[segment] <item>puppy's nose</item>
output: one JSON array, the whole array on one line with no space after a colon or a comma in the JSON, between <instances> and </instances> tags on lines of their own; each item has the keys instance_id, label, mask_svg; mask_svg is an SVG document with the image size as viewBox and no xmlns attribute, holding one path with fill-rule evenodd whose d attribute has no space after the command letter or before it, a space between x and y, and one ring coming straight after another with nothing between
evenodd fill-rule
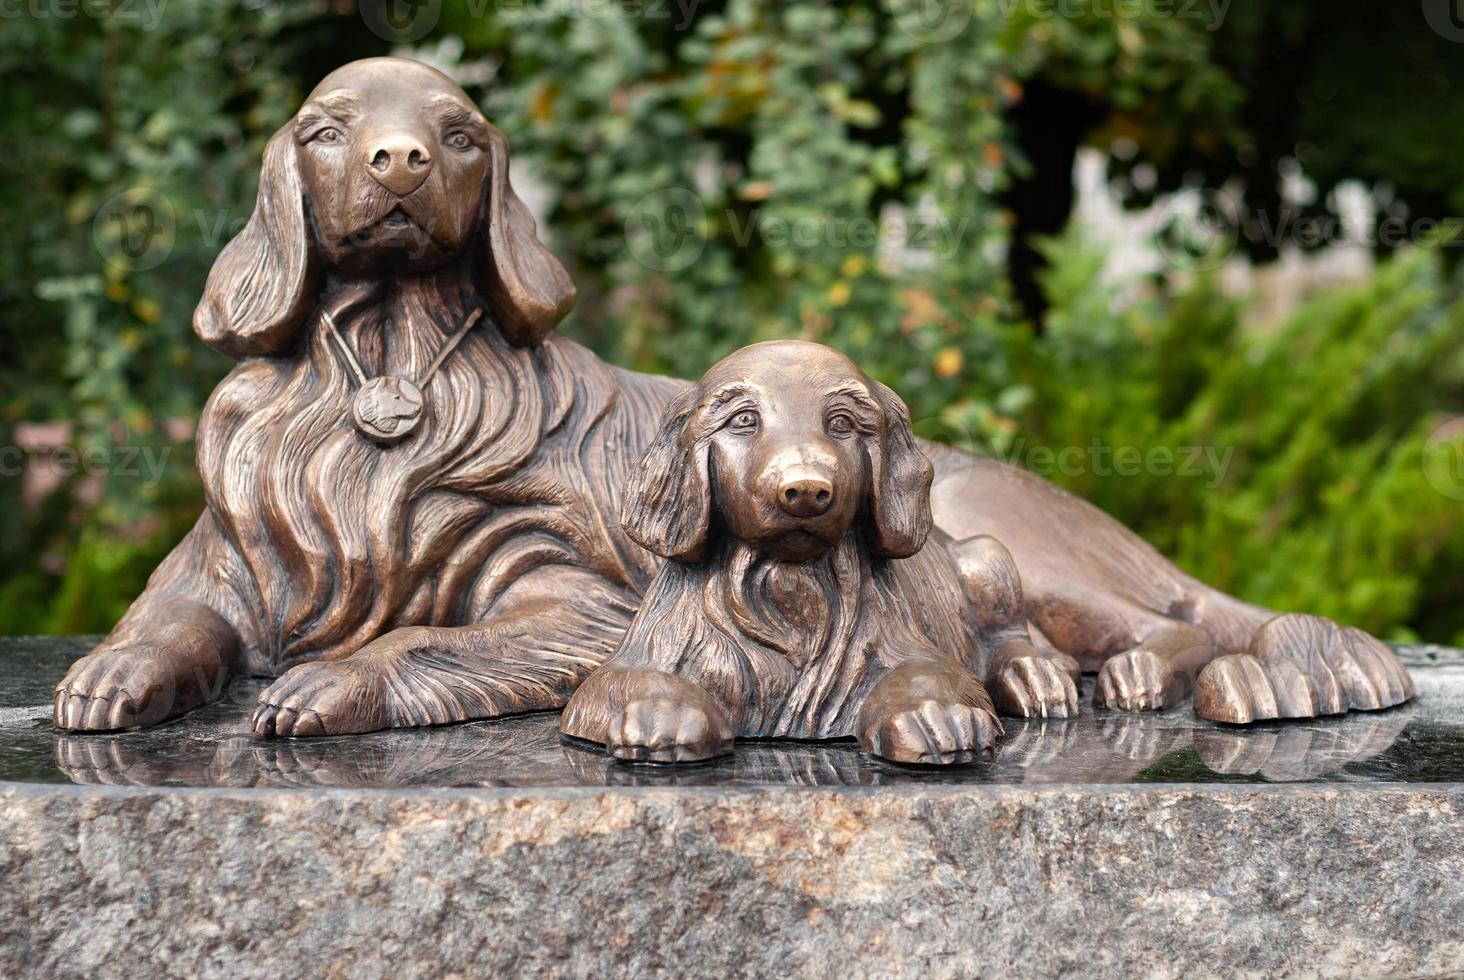
<instances>
[{"instance_id":1,"label":"puppy's nose","mask_svg":"<svg viewBox=\"0 0 1464 980\"><path fill-rule=\"evenodd\" d=\"M796 517L816 517L827 512L833 501L833 486L827 478L804 472L790 474L781 482L778 492L778 500L781 507L786 513Z\"/></svg>"},{"instance_id":2,"label":"puppy's nose","mask_svg":"<svg viewBox=\"0 0 1464 980\"><path fill-rule=\"evenodd\" d=\"M396 134L382 138L372 145L368 153L368 171L375 180L388 190L399 196L406 196L419 188L431 171L432 159L426 147L419 140L404 134Z\"/></svg>"}]
</instances>

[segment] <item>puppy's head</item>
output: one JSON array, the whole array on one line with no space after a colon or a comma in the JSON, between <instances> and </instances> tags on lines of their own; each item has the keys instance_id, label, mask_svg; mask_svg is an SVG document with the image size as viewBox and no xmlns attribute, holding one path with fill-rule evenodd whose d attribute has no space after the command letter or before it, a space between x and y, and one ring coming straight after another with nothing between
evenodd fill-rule
<instances>
[{"instance_id":1,"label":"puppy's head","mask_svg":"<svg viewBox=\"0 0 1464 980\"><path fill-rule=\"evenodd\" d=\"M507 142L452 80L425 65L404 59L376 58L351 63L331 73L316 87L292 121L276 132L266 148L255 212L242 232L220 253L195 316L195 330L211 345L237 356L281 352L315 304L322 268L349 279L372 279L431 270L470 253L481 285L508 340L521 345L537 343L572 308L575 292L566 272L538 240L534 219L509 186Z\"/></svg>"},{"instance_id":2,"label":"puppy's head","mask_svg":"<svg viewBox=\"0 0 1464 980\"><path fill-rule=\"evenodd\" d=\"M627 486L622 518L628 533L643 546L667 558L699 561L714 527L778 560L801 562L827 552L859 525L872 552L880 557L909 557L922 547L932 525L929 497L933 469L916 445L906 407L892 391L866 377L847 357L822 345L794 341L757 344L726 357L668 407L661 430Z\"/></svg>"}]
</instances>

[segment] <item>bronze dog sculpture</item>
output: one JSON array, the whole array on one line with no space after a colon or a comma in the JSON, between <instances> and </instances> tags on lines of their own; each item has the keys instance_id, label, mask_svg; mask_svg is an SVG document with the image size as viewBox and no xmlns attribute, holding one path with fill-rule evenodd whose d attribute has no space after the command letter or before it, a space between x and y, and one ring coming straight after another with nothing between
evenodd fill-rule
<instances>
[{"instance_id":1,"label":"bronze dog sculpture","mask_svg":"<svg viewBox=\"0 0 1464 980\"><path fill-rule=\"evenodd\" d=\"M232 674L284 675L262 693L254 727L262 735L325 735L434 724L563 706L583 678L615 650L659 562L623 534L616 522L622 489L681 382L617 370L552 331L575 299L569 276L537 239L534 221L509 184L507 143L455 84L430 68L402 59L369 59L333 71L267 145L254 215L215 263L193 321L201 339L240 361L214 392L200 419L197 457L207 508L112 633L58 684L53 718L61 730L104 731L155 724L217 698ZM990 534L1015 556L1038 655L1011 658L991 685L999 709L1020 714L1069 715L1078 709L1063 652L1100 671L1100 698L1124 711L1172 705L1208 661L1226 652L1199 683L1200 710L1226 721L1388 706L1412 696L1407 677L1391 652L1369 638L1308 617L1281 617L1224 595L1183 574L1118 522L1031 474L960 451L927 447L937 474L931 497L936 524L956 540Z\"/></svg>"},{"instance_id":2,"label":"bronze dog sculpture","mask_svg":"<svg viewBox=\"0 0 1464 980\"><path fill-rule=\"evenodd\" d=\"M991 748L1001 728L982 680L999 660L1036 655L1027 638L1018 577L1007 551L990 538L924 547L933 527L928 497L933 469L916 444L905 406L891 390L870 380L842 354L810 342L784 341L754 345L725 358L668 408L665 423L626 490L623 519L630 536L669 561L656 578L617 653L578 688L562 717L562 733L602 744L617 758L667 762L700 760L731 751L734 737L833 738L858 735L863 750L900 763L963 762Z\"/></svg>"}]
</instances>

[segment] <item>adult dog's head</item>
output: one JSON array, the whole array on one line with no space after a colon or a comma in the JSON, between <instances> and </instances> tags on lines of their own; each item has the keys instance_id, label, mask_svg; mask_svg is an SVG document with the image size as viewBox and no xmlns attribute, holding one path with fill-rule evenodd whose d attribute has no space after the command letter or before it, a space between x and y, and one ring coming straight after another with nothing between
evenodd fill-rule
<instances>
[{"instance_id":1,"label":"adult dog's head","mask_svg":"<svg viewBox=\"0 0 1464 980\"><path fill-rule=\"evenodd\" d=\"M575 293L567 273L537 239L535 221L509 185L507 142L450 79L425 65L404 59L376 58L351 63L331 73L316 87L294 118L274 135L266 148L255 211L243 231L224 248L213 268L194 320L196 332L211 346L237 357L279 354L287 349L319 298L323 273L328 270L343 279L366 280L428 271L467 258L507 340L522 347L537 344L572 307Z\"/></svg>"},{"instance_id":2,"label":"adult dog's head","mask_svg":"<svg viewBox=\"0 0 1464 980\"><path fill-rule=\"evenodd\" d=\"M709 535L718 531L780 561L802 562L833 549L858 523L873 554L889 558L910 557L924 544L932 525L929 497L933 468L915 444L908 412L896 394L865 376L846 356L816 343L789 341L752 345L724 359L668 407L660 432L627 486L622 517L629 535L648 549L668 558L694 562L703 556Z\"/></svg>"}]
</instances>

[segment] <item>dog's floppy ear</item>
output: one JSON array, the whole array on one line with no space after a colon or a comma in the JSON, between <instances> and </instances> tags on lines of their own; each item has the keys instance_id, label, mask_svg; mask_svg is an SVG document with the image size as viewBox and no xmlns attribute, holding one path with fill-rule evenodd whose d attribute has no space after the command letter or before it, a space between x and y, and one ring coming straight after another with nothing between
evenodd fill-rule
<instances>
[{"instance_id":1,"label":"dog's floppy ear","mask_svg":"<svg viewBox=\"0 0 1464 980\"><path fill-rule=\"evenodd\" d=\"M872 522L870 545L876 555L886 558L906 558L918 552L925 542L933 526L930 499L934 467L916 445L908 409L898 395L882 384L871 382L885 415L884 441L866 440L872 482L870 507Z\"/></svg>"},{"instance_id":2,"label":"dog's floppy ear","mask_svg":"<svg viewBox=\"0 0 1464 980\"><path fill-rule=\"evenodd\" d=\"M516 195L509 181L509 157L507 141L497 129L489 126L490 157L486 207L486 222L483 284L500 331L514 346L529 347L540 343L574 306L576 291L568 273L538 239L536 224L531 212Z\"/></svg>"},{"instance_id":3,"label":"dog's floppy ear","mask_svg":"<svg viewBox=\"0 0 1464 980\"><path fill-rule=\"evenodd\" d=\"M291 121L274 134L265 149L255 210L243 230L222 249L210 272L193 320L195 332L206 344L237 358L284 353L318 297L318 264L307 217Z\"/></svg>"},{"instance_id":4,"label":"dog's floppy ear","mask_svg":"<svg viewBox=\"0 0 1464 980\"><path fill-rule=\"evenodd\" d=\"M622 523L630 537L647 549L663 557L686 562L700 561L709 532L711 505L708 465L709 442L696 431L693 423L701 391L694 386L676 397L667 408L659 431L637 468L629 474L622 504Z\"/></svg>"}]
</instances>

